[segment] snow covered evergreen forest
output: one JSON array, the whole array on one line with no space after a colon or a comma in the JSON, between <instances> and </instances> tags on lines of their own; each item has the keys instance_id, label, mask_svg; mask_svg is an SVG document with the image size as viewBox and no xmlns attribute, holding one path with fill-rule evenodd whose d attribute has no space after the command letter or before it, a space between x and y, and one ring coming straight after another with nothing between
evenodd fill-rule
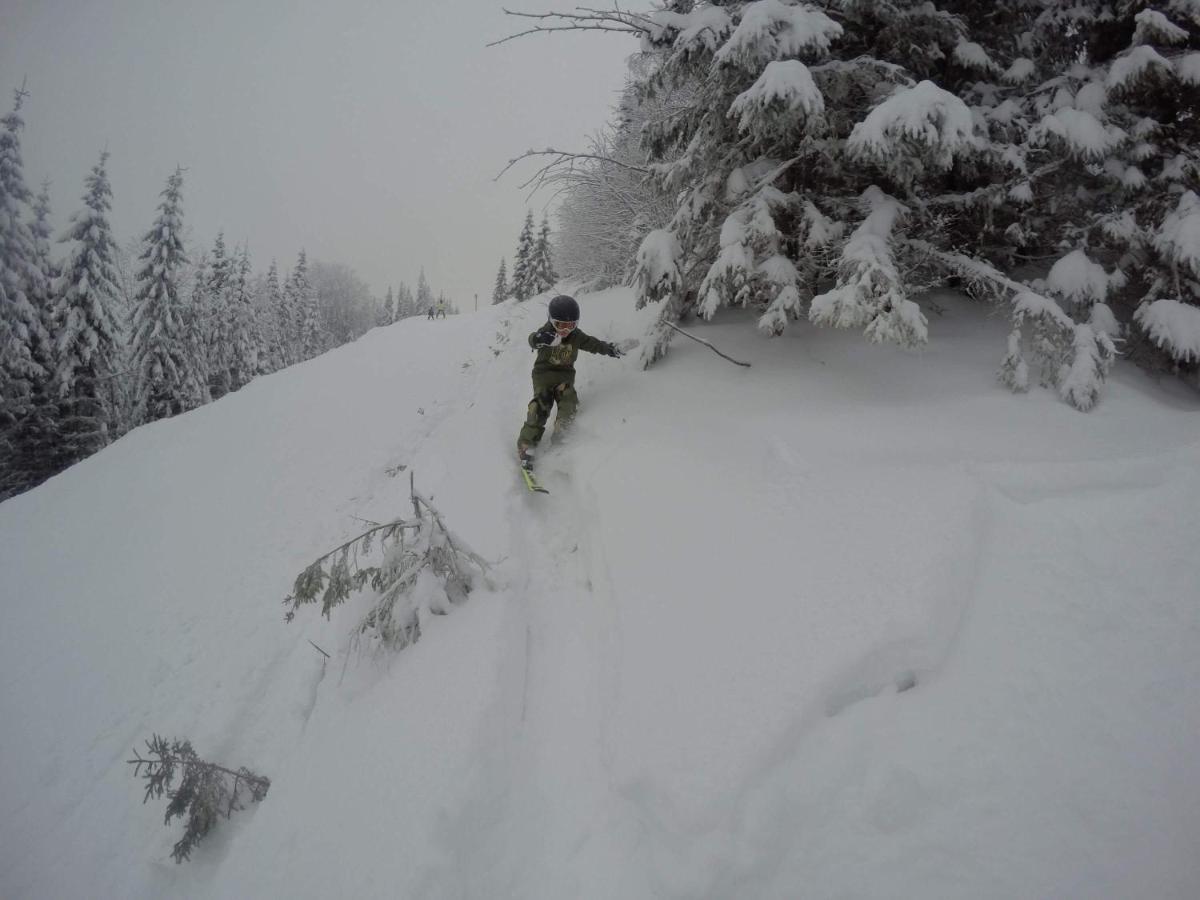
<instances>
[{"instance_id":1,"label":"snow covered evergreen forest","mask_svg":"<svg viewBox=\"0 0 1200 900\"><path fill-rule=\"evenodd\" d=\"M642 11L588 11L531 18L532 32L597 29L627 33L641 42L617 118L586 153L530 152L544 164L530 180L564 192L560 271L599 285L637 281L639 303L664 301L664 322L693 311L705 319L727 305L755 310L760 331L779 336L797 319L860 330L870 340L917 348L929 340L929 320L919 298L929 287L952 285L1005 311L1012 325L1000 362L1002 381L1019 392L1040 380L1078 410L1094 407L1117 352L1152 370L1170 372L1196 385L1200 362L1200 5L1191 0L1161 2L813 3L679 1ZM660 357L672 332L661 327L647 348L647 362Z\"/></svg>"},{"instance_id":2,"label":"snow covered evergreen forest","mask_svg":"<svg viewBox=\"0 0 1200 900\"><path fill-rule=\"evenodd\" d=\"M532 150L512 160L503 177L553 200L553 215L531 209L482 309L430 323L428 279L375 299L349 268L307 260L254 274L247 246L189 242L183 216L187 172L173 173L135 253L111 235L106 157L101 155L56 255L48 194L26 188L20 151L24 92L0 130L0 456L11 495L0 506L0 897L725 898L1168 898L1200 897L1200 556L1200 0L999 0L991 4L933 0L644 0L642 7L514 14L512 40L552 49L561 29L629 43L628 82L611 121L586 148ZM525 490L513 448L529 397L529 335L560 290L580 299L583 330L605 341L641 340L638 354L579 359L580 415L566 439L536 456L548 497Z\"/></svg>"},{"instance_id":3,"label":"snow covered evergreen forest","mask_svg":"<svg viewBox=\"0 0 1200 900\"><path fill-rule=\"evenodd\" d=\"M371 328L426 312L438 302L422 269L415 291L402 281L381 300L347 264L310 261L301 249L293 266L283 272L273 259L265 274L253 270L249 245L228 247L223 232L217 234L210 250L199 245L186 225L184 210L185 173L180 167L167 178L156 213L143 235L121 243L109 222L112 198L105 151L87 176L80 206L56 241L50 222L51 204L47 182L35 196L26 182L21 142L28 91L16 90L12 110L0 120L0 499L28 489L94 453L136 426L191 410L240 389L253 380L357 339Z\"/></svg>"}]
</instances>

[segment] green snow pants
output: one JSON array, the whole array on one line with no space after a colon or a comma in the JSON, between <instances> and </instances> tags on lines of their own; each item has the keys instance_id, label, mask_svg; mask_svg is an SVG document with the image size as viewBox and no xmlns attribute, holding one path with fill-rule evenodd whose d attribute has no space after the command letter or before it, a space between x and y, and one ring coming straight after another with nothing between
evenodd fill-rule
<instances>
[{"instance_id":1,"label":"green snow pants","mask_svg":"<svg viewBox=\"0 0 1200 900\"><path fill-rule=\"evenodd\" d=\"M543 436L546 424L556 403L558 408L553 439L562 436L575 417L578 406L578 397L573 385L573 379L564 381L562 373L540 373L533 376L534 395L528 406L526 419L518 437L518 446L537 446Z\"/></svg>"}]
</instances>

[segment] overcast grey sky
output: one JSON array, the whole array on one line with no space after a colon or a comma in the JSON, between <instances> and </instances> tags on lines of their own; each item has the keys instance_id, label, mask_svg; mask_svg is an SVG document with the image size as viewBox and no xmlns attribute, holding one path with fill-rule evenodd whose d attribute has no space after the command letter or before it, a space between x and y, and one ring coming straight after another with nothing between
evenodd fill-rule
<instances>
[{"instance_id":1,"label":"overcast grey sky","mask_svg":"<svg viewBox=\"0 0 1200 900\"><path fill-rule=\"evenodd\" d=\"M248 240L256 270L264 271L273 256L288 270L302 245L312 258L348 263L381 295L388 284L416 283L419 269L463 309L488 302L501 255L511 260L528 201L513 173L492 182L509 159L532 147L578 149L606 122L624 79L624 58L638 48L631 36L596 33L536 34L489 49L485 44L528 26L502 13L502 6L529 12L573 10L579 0L243 0L0 0L0 100L10 110L13 89L28 79L23 148L26 178L32 188L49 177L56 226L78 207L85 175L107 145L114 196L113 222L119 241L141 234L151 223L161 188L177 163L185 167L185 222L205 249L222 227L229 245ZM539 219L550 195L538 194L529 202Z\"/></svg>"}]
</instances>

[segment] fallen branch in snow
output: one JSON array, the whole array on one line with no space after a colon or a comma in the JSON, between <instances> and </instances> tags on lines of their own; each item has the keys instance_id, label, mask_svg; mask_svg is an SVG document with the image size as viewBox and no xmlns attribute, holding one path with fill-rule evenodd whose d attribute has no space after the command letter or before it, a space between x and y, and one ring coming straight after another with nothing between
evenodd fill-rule
<instances>
[{"instance_id":1,"label":"fallen branch in snow","mask_svg":"<svg viewBox=\"0 0 1200 900\"><path fill-rule=\"evenodd\" d=\"M292 592L283 602L290 607L284 619L291 623L299 606L319 602L326 618L352 595L369 587L377 593L376 601L354 629L355 643L368 635L390 649L401 649L420 638L422 614L443 615L464 600L479 580L488 585L487 573L491 565L445 524L444 518L428 498L414 490L410 472L410 496L414 517L375 526L319 557L296 577ZM383 555L378 565L363 565L359 556L367 556L377 549Z\"/></svg>"},{"instance_id":2,"label":"fallen branch in snow","mask_svg":"<svg viewBox=\"0 0 1200 900\"><path fill-rule=\"evenodd\" d=\"M258 802L264 799L270 786L270 780L243 767L235 771L200 759L187 740L176 739L170 743L156 734L146 742L150 758L144 758L134 749L134 758L126 762L135 766L134 775L147 781L143 803L166 794L169 800L164 823L169 825L172 818L188 816L184 836L173 846L172 855L179 864L189 857L193 848L216 824L219 816L230 817L234 811L245 809L245 801Z\"/></svg>"},{"instance_id":3,"label":"fallen branch in snow","mask_svg":"<svg viewBox=\"0 0 1200 900\"><path fill-rule=\"evenodd\" d=\"M751 367L750 363L737 360L727 355L719 350L712 344L708 341L697 337L682 329L672 323L663 321L663 324L677 332L692 340L705 345L711 349L720 356L740 366L747 367Z\"/></svg>"}]
</instances>

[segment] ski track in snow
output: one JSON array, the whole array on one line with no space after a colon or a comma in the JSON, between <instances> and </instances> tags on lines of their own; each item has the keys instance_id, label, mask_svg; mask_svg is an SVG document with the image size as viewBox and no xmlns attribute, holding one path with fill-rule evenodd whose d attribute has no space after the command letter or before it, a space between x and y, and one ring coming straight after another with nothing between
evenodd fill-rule
<instances>
[{"instance_id":1,"label":"ski track in snow","mask_svg":"<svg viewBox=\"0 0 1200 900\"><path fill-rule=\"evenodd\" d=\"M501 758L492 758L481 780L494 807L485 810L473 801L455 819L465 830L482 815L525 824L516 842L507 827L481 833L457 852L452 868L442 876L461 886L467 896L558 897L571 896L642 896L645 885L631 885L621 873L629 848L625 832L610 819L618 814L606 762L606 711L611 710L619 688L619 639L603 546L591 522L596 507L587 487L589 474L575 470L571 447L550 449L551 422L537 470L552 494L533 495L520 482L515 461L516 422L506 416L503 450L513 485L505 494L511 526L509 555L503 569L513 576L506 592L512 607L504 629L505 645L496 711L504 720L492 723L511 743ZM515 313L503 323L509 331L497 336L499 344L523 346L526 334L539 324ZM527 383L531 356L514 353L503 388L510 396L513 383ZM487 399L503 408L522 408L511 397L494 396ZM582 874L587 872L611 873L603 885Z\"/></svg>"}]
</instances>

